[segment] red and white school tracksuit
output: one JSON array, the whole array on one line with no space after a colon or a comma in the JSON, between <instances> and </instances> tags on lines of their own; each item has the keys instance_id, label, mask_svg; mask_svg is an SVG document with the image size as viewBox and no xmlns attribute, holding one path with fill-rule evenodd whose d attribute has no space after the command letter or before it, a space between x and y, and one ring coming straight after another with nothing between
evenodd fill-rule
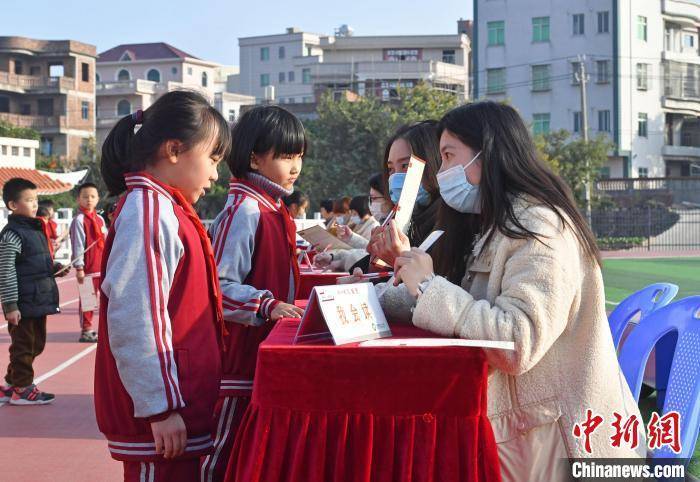
<instances>
[{"instance_id":1,"label":"red and white school tracksuit","mask_svg":"<svg viewBox=\"0 0 700 482\"><path fill-rule=\"evenodd\" d=\"M193 210L178 192L142 173L126 176L128 194L122 201L106 241L106 255L103 266L100 333L96 358L95 381L95 404L98 427L107 439L111 457L124 462L126 480L174 481L198 479L200 457L212 451L212 415L217 400L221 373L220 349L223 324L215 262L207 234ZM184 455L174 461L166 461L156 452L150 422L166 419L173 412L180 413L187 429L187 444Z\"/></svg>"},{"instance_id":2,"label":"red and white school tracksuit","mask_svg":"<svg viewBox=\"0 0 700 482\"><path fill-rule=\"evenodd\" d=\"M93 275L98 275L84 281L92 282L96 295L99 294L100 282L99 276L104 249L104 236L107 231L104 219L95 212L88 212L81 208L79 214L73 218L70 228L70 234L73 260L75 268L83 268L86 276ZM83 312L81 303L79 303L79 318L81 331L93 331L93 311Z\"/></svg>"},{"instance_id":3,"label":"red and white school tracksuit","mask_svg":"<svg viewBox=\"0 0 700 482\"><path fill-rule=\"evenodd\" d=\"M232 180L226 206L215 220L210 231L213 242L223 300L224 317L228 331L225 341L226 350L223 354L223 371L220 394L216 414L215 452L202 461L201 482L223 481L235 437L245 410L250 402L258 347L271 331L273 324L269 319L272 309L281 302L293 303L299 282L299 271L295 254L296 227L280 197L288 193L278 185L257 174L249 174L246 180Z\"/></svg>"}]
</instances>

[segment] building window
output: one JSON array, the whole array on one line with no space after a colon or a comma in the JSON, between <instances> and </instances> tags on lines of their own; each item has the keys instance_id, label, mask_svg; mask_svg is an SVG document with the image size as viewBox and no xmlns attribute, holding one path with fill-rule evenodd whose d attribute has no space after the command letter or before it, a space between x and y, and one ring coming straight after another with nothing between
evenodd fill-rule
<instances>
[{"instance_id":1,"label":"building window","mask_svg":"<svg viewBox=\"0 0 700 482\"><path fill-rule=\"evenodd\" d=\"M53 99L38 99L38 114L41 116L54 116L54 103Z\"/></svg>"},{"instance_id":2,"label":"building window","mask_svg":"<svg viewBox=\"0 0 700 482\"><path fill-rule=\"evenodd\" d=\"M260 74L260 86L262 87L266 87L270 85L270 79L269 74Z\"/></svg>"},{"instance_id":3,"label":"building window","mask_svg":"<svg viewBox=\"0 0 700 482\"><path fill-rule=\"evenodd\" d=\"M121 69L118 73L117 80L120 81L129 81L130 79L130 75L129 71L125 69Z\"/></svg>"},{"instance_id":4,"label":"building window","mask_svg":"<svg viewBox=\"0 0 700 482\"><path fill-rule=\"evenodd\" d=\"M131 105L129 101L125 99L123 99L118 102L117 107L117 115L119 116L123 116L130 115L131 113Z\"/></svg>"},{"instance_id":5,"label":"building window","mask_svg":"<svg viewBox=\"0 0 700 482\"><path fill-rule=\"evenodd\" d=\"M296 103L296 99L292 97L288 99L288 103L291 104L292 104Z\"/></svg>"},{"instance_id":6,"label":"building window","mask_svg":"<svg viewBox=\"0 0 700 482\"><path fill-rule=\"evenodd\" d=\"M532 36L533 42L546 42L550 40L550 17L533 17L532 20L533 38Z\"/></svg>"},{"instance_id":7,"label":"building window","mask_svg":"<svg viewBox=\"0 0 700 482\"><path fill-rule=\"evenodd\" d=\"M284 83L285 81L285 74L284 72L280 72L278 75L278 79L279 83Z\"/></svg>"},{"instance_id":8,"label":"building window","mask_svg":"<svg viewBox=\"0 0 700 482\"><path fill-rule=\"evenodd\" d=\"M17 146L12 146L11 149L12 156L19 156L19 147Z\"/></svg>"},{"instance_id":9,"label":"building window","mask_svg":"<svg viewBox=\"0 0 700 482\"><path fill-rule=\"evenodd\" d=\"M643 16L637 16L637 39L647 42L647 17Z\"/></svg>"},{"instance_id":10,"label":"building window","mask_svg":"<svg viewBox=\"0 0 700 482\"><path fill-rule=\"evenodd\" d=\"M645 113L638 113L638 136L646 138L648 137L648 115Z\"/></svg>"},{"instance_id":11,"label":"building window","mask_svg":"<svg viewBox=\"0 0 700 482\"><path fill-rule=\"evenodd\" d=\"M207 87L208 85L208 75L206 72L202 72L201 81L202 88L203 87Z\"/></svg>"},{"instance_id":12,"label":"building window","mask_svg":"<svg viewBox=\"0 0 700 482\"><path fill-rule=\"evenodd\" d=\"M601 132L610 132L610 110L599 110L598 113L598 130Z\"/></svg>"},{"instance_id":13,"label":"building window","mask_svg":"<svg viewBox=\"0 0 700 482\"><path fill-rule=\"evenodd\" d=\"M39 76L41 73L41 67L39 66L30 66L30 75L35 76Z\"/></svg>"},{"instance_id":14,"label":"building window","mask_svg":"<svg viewBox=\"0 0 700 482\"><path fill-rule=\"evenodd\" d=\"M45 156L51 156L53 153L53 138L42 137L40 141L40 147L41 153Z\"/></svg>"},{"instance_id":15,"label":"building window","mask_svg":"<svg viewBox=\"0 0 700 482\"><path fill-rule=\"evenodd\" d=\"M505 41L505 21L496 21L487 23L488 37L488 45L491 46L504 45Z\"/></svg>"},{"instance_id":16,"label":"building window","mask_svg":"<svg viewBox=\"0 0 700 482\"><path fill-rule=\"evenodd\" d=\"M689 34L684 36L684 46L689 48L693 48L695 41L694 43L695 38L693 35L689 35Z\"/></svg>"},{"instance_id":17,"label":"building window","mask_svg":"<svg viewBox=\"0 0 700 482\"><path fill-rule=\"evenodd\" d=\"M309 68L305 68L303 69L302 70L302 83L305 84L311 84L311 69Z\"/></svg>"},{"instance_id":18,"label":"building window","mask_svg":"<svg viewBox=\"0 0 700 482\"><path fill-rule=\"evenodd\" d=\"M187 75L191 76L192 74L193 76L193 71L192 67L188 67L187 70Z\"/></svg>"},{"instance_id":19,"label":"building window","mask_svg":"<svg viewBox=\"0 0 700 482\"><path fill-rule=\"evenodd\" d=\"M648 178L648 168L644 167L639 167L638 170L638 177L641 178Z\"/></svg>"},{"instance_id":20,"label":"building window","mask_svg":"<svg viewBox=\"0 0 700 482\"><path fill-rule=\"evenodd\" d=\"M99 83L101 80L100 74L98 73L96 73L95 76L96 83Z\"/></svg>"},{"instance_id":21,"label":"building window","mask_svg":"<svg viewBox=\"0 0 700 482\"><path fill-rule=\"evenodd\" d=\"M278 50L278 58L280 59L284 59L286 55L285 47L284 46L280 46Z\"/></svg>"},{"instance_id":22,"label":"building window","mask_svg":"<svg viewBox=\"0 0 700 482\"><path fill-rule=\"evenodd\" d=\"M88 82L90 81L89 68L89 64L87 63L81 63L81 67L82 81L84 82Z\"/></svg>"},{"instance_id":23,"label":"building window","mask_svg":"<svg viewBox=\"0 0 700 482\"><path fill-rule=\"evenodd\" d=\"M442 62L452 64L456 64L456 56L455 51L456 50L453 49L449 50L443 50L442 53Z\"/></svg>"},{"instance_id":24,"label":"building window","mask_svg":"<svg viewBox=\"0 0 700 482\"><path fill-rule=\"evenodd\" d=\"M260 59L261 61L265 61L269 60L269 56L270 52L269 51L269 47L264 47L260 49Z\"/></svg>"},{"instance_id":25,"label":"building window","mask_svg":"<svg viewBox=\"0 0 700 482\"><path fill-rule=\"evenodd\" d=\"M604 166L599 169L599 174L598 174L600 179L610 179L610 167L608 166Z\"/></svg>"},{"instance_id":26,"label":"building window","mask_svg":"<svg viewBox=\"0 0 700 482\"><path fill-rule=\"evenodd\" d=\"M576 36L585 34L584 20L585 18L584 14L573 14L573 35Z\"/></svg>"},{"instance_id":27,"label":"building window","mask_svg":"<svg viewBox=\"0 0 700 482\"><path fill-rule=\"evenodd\" d=\"M637 90L647 90L649 87L649 68L648 70L649 64L639 63L636 65L637 81Z\"/></svg>"},{"instance_id":28,"label":"building window","mask_svg":"<svg viewBox=\"0 0 700 482\"><path fill-rule=\"evenodd\" d=\"M577 111L573 112L573 132L576 133L581 133L582 131L582 114L580 111Z\"/></svg>"},{"instance_id":29,"label":"building window","mask_svg":"<svg viewBox=\"0 0 700 482\"><path fill-rule=\"evenodd\" d=\"M231 108L228 112L228 120L230 123L234 123L236 120L236 111L232 109Z\"/></svg>"},{"instance_id":30,"label":"building window","mask_svg":"<svg viewBox=\"0 0 700 482\"><path fill-rule=\"evenodd\" d=\"M27 147L24 147L23 149L23 153L24 157L31 157L31 149Z\"/></svg>"},{"instance_id":31,"label":"building window","mask_svg":"<svg viewBox=\"0 0 700 482\"><path fill-rule=\"evenodd\" d=\"M487 69L487 94L499 94L505 92L505 84L506 68L495 68L493 69Z\"/></svg>"},{"instance_id":32,"label":"building window","mask_svg":"<svg viewBox=\"0 0 700 482\"><path fill-rule=\"evenodd\" d=\"M9 97L1 96L0 97L0 112L5 113L9 113Z\"/></svg>"},{"instance_id":33,"label":"building window","mask_svg":"<svg viewBox=\"0 0 700 482\"><path fill-rule=\"evenodd\" d=\"M85 101L81 101L81 116L83 120L85 120L89 119L89 110L90 106L89 102Z\"/></svg>"},{"instance_id":34,"label":"building window","mask_svg":"<svg viewBox=\"0 0 700 482\"><path fill-rule=\"evenodd\" d=\"M306 97L303 97L303 103L313 103L313 98L308 96L304 96Z\"/></svg>"},{"instance_id":35,"label":"building window","mask_svg":"<svg viewBox=\"0 0 700 482\"><path fill-rule=\"evenodd\" d=\"M550 90L550 70L551 66L548 64L544 65L538 65L532 66L532 91L545 91Z\"/></svg>"},{"instance_id":36,"label":"building window","mask_svg":"<svg viewBox=\"0 0 700 482\"><path fill-rule=\"evenodd\" d=\"M9 146L3 145L1 146L0 147L1 148L0 150L1 154L5 156L7 155L7 147Z\"/></svg>"},{"instance_id":37,"label":"building window","mask_svg":"<svg viewBox=\"0 0 700 482\"><path fill-rule=\"evenodd\" d=\"M63 77L64 75L64 68L63 64L54 64L49 66L49 76L52 77Z\"/></svg>"},{"instance_id":38,"label":"building window","mask_svg":"<svg viewBox=\"0 0 700 482\"><path fill-rule=\"evenodd\" d=\"M172 75L177 75L178 71L177 67L172 67L171 70ZM191 68L190 70L190 75L191 73Z\"/></svg>"},{"instance_id":39,"label":"building window","mask_svg":"<svg viewBox=\"0 0 700 482\"><path fill-rule=\"evenodd\" d=\"M20 114L23 115L31 115L31 105L27 103L23 103L25 104L21 104L20 110Z\"/></svg>"},{"instance_id":40,"label":"building window","mask_svg":"<svg viewBox=\"0 0 700 482\"><path fill-rule=\"evenodd\" d=\"M15 60L14 65L14 73L17 75L22 75L23 73L23 62L19 60Z\"/></svg>"},{"instance_id":41,"label":"building window","mask_svg":"<svg viewBox=\"0 0 700 482\"><path fill-rule=\"evenodd\" d=\"M597 83L609 83L611 75L610 68L610 60L600 60L596 61L597 73Z\"/></svg>"},{"instance_id":42,"label":"building window","mask_svg":"<svg viewBox=\"0 0 700 482\"><path fill-rule=\"evenodd\" d=\"M150 69L147 73L147 80L158 83L161 81L161 77L160 72L156 69Z\"/></svg>"},{"instance_id":43,"label":"building window","mask_svg":"<svg viewBox=\"0 0 700 482\"><path fill-rule=\"evenodd\" d=\"M601 11L597 13L597 29L598 33L609 33L609 11Z\"/></svg>"},{"instance_id":44,"label":"building window","mask_svg":"<svg viewBox=\"0 0 700 482\"><path fill-rule=\"evenodd\" d=\"M288 82L290 82L290 83L295 81L295 72L293 71L289 71L288 74Z\"/></svg>"},{"instance_id":45,"label":"building window","mask_svg":"<svg viewBox=\"0 0 700 482\"><path fill-rule=\"evenodd\" d=\"M533 115L533 135L543 135L548 133L550 129L550 113L539 113Z\"/></svg>"},{"instance_id":46,"label":"building window","mask_svg":"<svg viewBox=\"0 0 700 482\"><path fill-rule=\"evenodd\" d=\"M399 61L418 62L421 58L421 49L384 49L384 60L387 61L397 62Z\"/></svg>"}]
</instances>

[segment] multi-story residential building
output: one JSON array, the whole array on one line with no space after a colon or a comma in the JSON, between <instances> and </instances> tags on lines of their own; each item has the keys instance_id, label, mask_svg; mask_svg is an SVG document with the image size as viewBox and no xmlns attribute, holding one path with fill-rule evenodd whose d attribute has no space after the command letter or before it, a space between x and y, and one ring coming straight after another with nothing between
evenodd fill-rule
<instances>
[{"instance_id":1,"label":"multi-story residential building","mask_svg":"<svg viewBox=\"0 0 700 482\"><path fill-rule=\"evenodd\" d=\"M237 76L237 68L224 66L217 63L203 60L165 43L131 44L120 45L100 54L97 60L97 141L100 146L118 119L139 109L146 109L159 97L164 93L180 89L192 89L203 93L230 122L239 117L241 106L256 103L254 98L228 92L229 77Z\"/></svg>"},{"instance_id":2,"label":"multi-story residential building","mask_svg":"<svg viewBox=\"0 0 700 482\"><path fill-rule=\"evenodd\" d=\"M96 50L94 46L70 40L60 41L39 40L20 37L0 37L0 119L19 126L33 128L41 134L40 151L47 156L55 156L66 164L73 164L91 137L95 137L95 66Z\"/></svg>"},{"instance_id":3,"label":"multi-story residential building","mask_svg":"<svg viewBox=\"0 0 700 482\"><path fill-rule=\"evenodd\" d=\"M343 26L332 36L307 33L290 27L285 34L243 38L239 39L241 65L240 80L241 91L262 100L274 100L281 104L314 103L321 92L330 89L337 91L351 90L361 95L373 95L388 100L395 96L397 87L411 87L422 81L440 88L466 95L469 85L469 40L466 34L413 36L354 36L348 26Z\"/></svg>"},{"instance_id":4,"label":"multi-story residential building","mask_svg":"<svg viewBox=\"0 0 700 482\"><path fill-rule=\"evenodd\" d=\"M474 97L508 101L518 109L536 134L556 129L566 129L576 134L583 132L579 72L583 61L587 74L587 113L589 135L604 134L616 145L602 174L612 177L644 177L685 176L700 171L700 146L700 55L698 49L698 29L700 25L700 2L687 0L572 0L564 4L543 0L520 2L509 0L474 0L473 79Z\"/></svg>"}]
</instances>

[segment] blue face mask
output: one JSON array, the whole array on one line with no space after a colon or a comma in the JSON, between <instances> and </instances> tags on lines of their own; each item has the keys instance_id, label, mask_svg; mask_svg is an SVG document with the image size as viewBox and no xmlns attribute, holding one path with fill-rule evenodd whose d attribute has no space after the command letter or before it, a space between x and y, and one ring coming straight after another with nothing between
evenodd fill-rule
<instances>
[{"instance_id":1,"label":"blue face mask","mask_svg":"<svg viewBox=\"0 0 700 482\"><path fill-rule=\"evenodd\" d=\"M459 212L464 213L480 213L479 196L479 189L468 181L465 170L477 159L481 152L479 152L466 166L458 165L437 174L437 179L441 196L447 205Z\"/></svg>"},{"instance_id":2,"label":"blue face mask","mask_svg":"<svg viewBox=\"0 0 700 482\"><path fill-rule=\"evenodd\" d=\"M394 173L388 178L390 198L394 204L398 203L405 180L406 174L404 173ZM421 206L427 206L430 202L430 195L421 185L417 194L416 203Z\"/></svg>"}]
</instances>

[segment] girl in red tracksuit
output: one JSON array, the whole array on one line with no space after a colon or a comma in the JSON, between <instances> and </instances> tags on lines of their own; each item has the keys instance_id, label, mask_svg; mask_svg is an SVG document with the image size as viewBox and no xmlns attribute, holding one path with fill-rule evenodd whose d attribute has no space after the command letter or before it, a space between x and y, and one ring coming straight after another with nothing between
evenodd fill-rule
<instances>
[{"instance_id":1,"label":"girl in red tracksuit","mask_svg":"<svg viewBox=\"0 0 700 482\"><path fill-rule=\"evenodd\" d=\"M193 481L199 478L200 457L209 453L213 446L211 421L220 383L220 357L210 355L219 352L224 329L216 267L208 236L192 206L217 177L217 164L230 150L230 132L224 119L201 95L188 91L175 91L164 95L148 109L120 119L103 145L101 170L112 195L127 193L121 199L106 241L102 269L99 337L95 373L95 407L99 429L106 436L112 457L123 462L126 481Z\"/></svg>"},{"instance_id":2,"label":"girl in red tracksuit","mask_svg":"<svg viewBox=\"0 0 700 482\"><path fill-rule=\"evenodd\" d=\"M283 317L299 317L303 311L293 305L299 281L299 271L296 260L296 227L281 198L292 193L294 184L301 170L303 155L306 149L306 136L301 122L289 112L277 106L255 107L243 115L232 131L233 150L227 161L233 176L226 205L214 222L210 231L221 285L224 313L228 331L226 338L220 396L215 414L217 430L214 453L203 460L200 480L210 482L223 481L234 440L244 412L250 401L258 346L267 337L275 321Z\"/></svg>"}]
</instances>

